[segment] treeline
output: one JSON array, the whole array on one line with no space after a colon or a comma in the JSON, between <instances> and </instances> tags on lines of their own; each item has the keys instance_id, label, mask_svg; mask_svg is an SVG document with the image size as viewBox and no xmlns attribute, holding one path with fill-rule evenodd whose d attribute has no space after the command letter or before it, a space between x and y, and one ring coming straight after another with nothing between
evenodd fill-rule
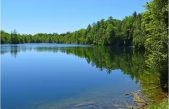
<instances>
[{"instance_id":1,"label":"treeline","mask_svg":"<svg viewBox=\"0 0 169 109\"><path fill-rule=\"evenodd\" d=\"M73 32L69 32L61 34L55 34L57 33L52 34L48 34L40 33L34 35L28 34L18 34L16 33L18 32L14 31L10 34L3 31L1 31L1 42L2 44L7 43L17 44L20 43L70 43L85 44L104 45L116 45L114 44L123 45L132 45L132 31L133 25L132 23L134 18L133 17L133 16L129 16L131 17L127 17L122 21L118 20L111 17L110 17L106 20L103 19L97 22L90 25L85 29L81 29L77 31ZM134 15L134 17L137 17L137 13L136 12L132 15ZM138 16L139 17L140 16L141 17L140 13Z\"/></svg>"},{"instance_id":2,"label":"treeline","mask_svg":"<svg viewBox=\"0 0 169 109\"><path fill-rule=\"evenodd\" d=\"M106 20L103 19L92 24L93 25L87 25L89 26L85 29L81 29L73 32L69 32L62 34L47 34L39 33L34 35L26 34L17 34L15 30L10 34L3 31L1 31L1 42L2 44L9 43L15 44L20 43L66 43L89 44L98 45L121 46L132 46L138 49L144 48L146 52L147 58L146 63L147 61L147 65L157 67L166 67L163 69L167 69L168 45L168 36L167 38L168 30L168 0L153 0L148 3L144 6L148 9L146 11L142 13L138 13L134 12L133 15L126 17L122 20L112 19L114 18L110 17Z\"/></svg>"},{"instance_id":3,"label":"treeline","mask_svg":"<svg viewBox=\"0 0 169 109\"><path fill-rule=\"evenodd\" d=\"M134 39L134 36L139 37L139 38L143 36L140 35L141 21L141 14L137 14L135 11L132 16L128 16L123 20L112 19L114 18L110 17L106 20L103 19L94 23L91 26L90 23L86 29L81 29L73 32L69 32L61 34L53 33L55 34L49 34L39 33L34 35L28 34L17 34L17 32L15 30L11 33L7 33L3 31L1 31L1 42L2 44L7 43L17 44L20 43L69 43L84 44L103 45L110 45L127 46L132 46L134 41L135 46L143 46L143 43L140 43L139 40Z\"/></svg>"}]
</instances>

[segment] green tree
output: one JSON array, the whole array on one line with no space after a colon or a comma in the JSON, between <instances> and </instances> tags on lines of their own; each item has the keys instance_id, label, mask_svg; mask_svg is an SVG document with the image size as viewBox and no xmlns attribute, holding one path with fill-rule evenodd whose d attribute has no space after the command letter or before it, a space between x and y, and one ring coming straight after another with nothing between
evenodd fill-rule
<instances>
[{"instance_id":1,"label":"green tree","mask_svg":"<svg viewBox=\"0 0 169 109\"><path fill-rule=\"evenodd\" d=\"M167 51L168 47L168 40L167 36L168 32L167 27L168 29L168 21L167 23L168 15L168 1L166 0L154 0L146 4L147 11L143 13L142 23L143 27L142 26L145 38L145 46L147 57L147 61L146 61L149 66L153 66L157 67L163 66L165 63L167 66L167 59L168 55Z\"/></svg>"},{"instance_id":2,"label":"green tree","mask_svg":"<svg viewBox=\"0 0 169 109\"><path fill-rule=\"evenodd\" d=\"M11 32L11 43L15 44L19 43L16 30L15 30Z\"/></svg>"}]
</instances>

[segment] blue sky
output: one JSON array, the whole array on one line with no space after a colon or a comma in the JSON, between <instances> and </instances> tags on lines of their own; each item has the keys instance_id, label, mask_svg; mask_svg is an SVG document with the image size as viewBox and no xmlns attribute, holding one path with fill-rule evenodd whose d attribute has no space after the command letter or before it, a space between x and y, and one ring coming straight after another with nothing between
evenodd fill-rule
<instances>
[{"instance_id":1,"label":"blue sky","mask_svg":"<svg viewBox=\"0 0 169 109\"><path fill-rule=\"evenodd\" d=\"M69 31L73 31L77 30L81 28L86 28L88 24L91 24L101 19L106 19L110 16L114 17L112 18L122 19L126 16L131 15L134 11L138 12L142 12L146 9L142 6L147 2L151 0L2 0L1 3L2 6L1 11L1 28L6 31L10 32L16 28L17 32L22 33L29 34L27 33L33 34L41 32L42 33L51 33L55 32L57 33L61 33Z\"/></svg>"}]
</instances>

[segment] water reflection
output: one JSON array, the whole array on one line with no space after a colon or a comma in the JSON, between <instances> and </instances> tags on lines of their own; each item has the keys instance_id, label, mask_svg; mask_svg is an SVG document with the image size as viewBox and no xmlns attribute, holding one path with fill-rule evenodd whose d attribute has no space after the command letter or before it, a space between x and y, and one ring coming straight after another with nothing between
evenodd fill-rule
<instances>
[{"instance_id":1,"label":"water reflection","mask_svg":"<svg viewBox=\"0 0 169 109\"><path fill-rule=\"evenodd\" d=\"M142 53L135 52L130 49L118 48L89 46L82 46L78 45L71 46L73 45L62 46L54 44L52 45L38 45L34 44L36 45L2 45L1 48L1 55L7 54L11 54L12 56L16 58L19 53L31 51L42 52L50 52L57 53L59 52L67 54L71 54L78 57L82 58L86 60L88 64L91 64L92 66L97 68L101 70L101 71L106 70L107 73L111 73L112 69L113 70L121 69L122 70L124 74L128 75L132 78L131 79L136 81L136 83L140 83L142 94L146 97L151 101L154 102L158 102L162 99L166 97L166 94L160 85L160 81L166 81L162 79L166 77L167 76L161 74L157 72L153 69L147 69L145 66L144 61L144 57Z\"/></svg>"},{"instance_id":2,"label":"water reflection","mask_svg":"<svg viewBox=\"0 0 169 109\"><path fill-rule=\"evenodd\" d=\"M136 80L136 82L140 82L141 88L142 88L142 92L149 100L150 101L158 103L158 102L164 98L166 98L166 90L163 90L163 87L160 86L160 81L162 81L166 83L168 81L164 78L168 77L164 74L159 73L154 69L147 69L144 63L144 55L143 53L135 52L130 49L120 48L102 47L98 47L94 46L96 47L90 47L86 48L76 47L70 48L72 47L65 48L45 47L37 47L36 50L40 52L46 51L55 52L59 51L63 52L67 54L73 54L79 57L84 58L85 58L88 63L92 65L101 70L106 69L107 71L107 73L111 73L111 71L116 69L120 69L126 74L130 76L132 80Z\"/></svg>"}]
</instances>

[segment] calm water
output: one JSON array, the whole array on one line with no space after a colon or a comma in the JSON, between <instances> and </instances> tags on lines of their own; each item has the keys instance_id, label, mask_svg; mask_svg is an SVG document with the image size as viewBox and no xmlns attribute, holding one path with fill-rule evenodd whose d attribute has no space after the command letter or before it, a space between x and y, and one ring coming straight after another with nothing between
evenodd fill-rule
<instances>
[{"instance_id":1,"label":"calm water","mask_svg":"<svg viewBox=\"0 0 169 109\"><path fill-rule=\"evenodd\" d=\"M17 45L1 45L2 75L2 109L106 109L127 108L132 105L134 105L133 96L126 96L125 94L146 88L151 86L143 84L141 83L147 81L153 81L158 82L158 76L146 75L142 74L144 58L142 54L130 52L124 49L122 50L116 50L111 48L101 47L96 47L84 45L77 45L55 44L21 44ZM162 93L160 89L159 89L153 93ZM153 92L145 92L147 93L151 93Z\"/></svg>"}]
</instances>

